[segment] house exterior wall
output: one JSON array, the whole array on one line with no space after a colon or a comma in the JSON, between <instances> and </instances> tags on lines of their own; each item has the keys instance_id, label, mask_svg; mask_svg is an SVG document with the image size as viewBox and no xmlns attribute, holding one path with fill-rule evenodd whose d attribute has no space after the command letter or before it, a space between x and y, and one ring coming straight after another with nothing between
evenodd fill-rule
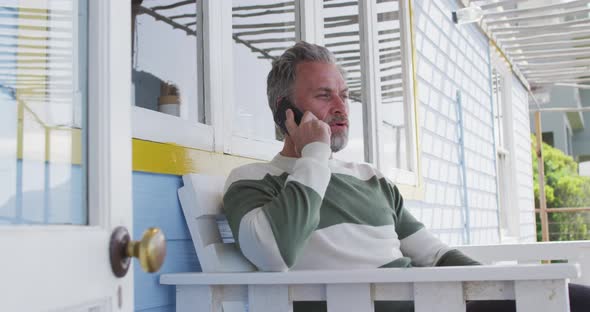
<instances>
[{"instance_id":1,"label":"house exterior wall","mask_svg":"<svg viewBox=\"0 0 590 312\"><path fill-rule=\"evenodd\" d=\"M541 118L542 122L542 132L553 132L554 147L571 156L571 152L568 148L568 142L572 141L572 136L567 134L566 127L573 131L574 131L566 113L562 112L543 112ZM550 107L576 107L579 102L576 89L569 87L553 87L550 92L550 99L549 103L543 106ZM531 119L530 126L531 132L535 131L534 119Z\"/></svg>"},{"instance_id":2,"label":"house exterior wall","mask_svg":"<svg viewBox=\"0 0 590 312\"><path fill-rule=\"evenodd\" d=\"M562 151L567 154L567 146L566 144L567 140L566 127L569 127L569 122L566 117L565 113L559 112L543 112L541 118L542 132L552 132L554 140L554 147ZM534 119L531 119L531 129L535 130Z\"/></svg>"},{"instance_id":3,"label":"house exterior wall","mask_svg":"<svg viewBox=\"0 0 590 312\"><path fill-rule=\"evenodd\" d=\"M581 115L583 115L584 123L586 126L582 131L574 132L573 139L573 148L574 156L580 160L585 161L590 160L590 113L586 112ZM580 98L581 106L586 107L590 107L590 90L580 90Z\"/></svg>"},{"instance_id":4,"label":"house exterior wall","mask_svg":"<svg viewBox=\"0 0 590 312\"><path fill-rule=\"evenodd\" d=\"M415 39L418 57L417 64L420 117L423 176L425 185L425 201L410 201L406 205L421 221L444 241L453 244L486 244L499 242L494 141L492 124L488 40L473 26L458 27L451 22L450 13L457 8L455 1L416 0L414 4ZM456 96L457 90L461 93L463 112L464 143L467 196L462 179L462 164L460 159L459 126ZM469 206L469 242L463 233L464 227L462 219L467 214L464 207Z\"/></svg>"},{"instance_id":5,"label":"house exterior wall","mask_svg":"<svg viewBox=\"0 0 590 312\"><path fill-rule=\"evenodd\" d=\"M450 12L458 7L455 1L415 0L413 5L415 40L417 52L417 77L422 174L425 186L424 200L407 200L406 205L412 213L445 242L453 245L468 244L489 244L499 242L498 213L493 122L491 109L490 64L487 39L473 26L456 27L450 20ZM140 237L142 229L158 224L167 235L169 249L166 261L160 273L198 271L200 267L184 219L176 191L182 184L180 176L137 172L133 173L134 237ZM515 78L513 94L515 130L523 134L516 137L518 168L518 199L520 207L521 241L532 241L535 236L534 220L532 214L532 176L530 156L528 102L526 90ZM159 274L149 275L142 272L135 265L135 311L174 311L175 291L173 287L158 285ZM461 92L465 161L460 160L460 150L457 91ZM464 232L462 217L467 215L465 207L469 207L469 242ZM462 181L462 171L465 167L466 185ZM209 164L201 163L203 168Z\"/></svg>"}]
</instances>

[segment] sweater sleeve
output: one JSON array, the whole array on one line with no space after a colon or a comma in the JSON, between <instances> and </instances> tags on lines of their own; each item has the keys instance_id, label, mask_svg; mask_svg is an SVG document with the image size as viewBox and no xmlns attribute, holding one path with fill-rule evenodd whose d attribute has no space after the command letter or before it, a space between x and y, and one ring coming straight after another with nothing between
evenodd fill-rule
<instances>
[{"instance_id":1,"label":"sweater sleeve","mask_svg":"<svg viewBox=\"0 0 590 312\"><path fill-rule=\"evenodd\" d=\"M302 157L297 160L292 173L284 180L284 184L278 186L276 180L269 173L259 172L253 174L241 168L234 170L228 179L223 200L225 212L234 237L243 254L261 271L286 271L295 264L298 255L319 223L321 204L332 173L327 165L331 152L329 146L324 143L315 142L306 145L302 151Z\"/></svg>"},{"instance_id":2,"label":"sweater sleeve","mask_svg":"<svg viewBox=\"0 0 590 312\"><path fill-rule=\"evenodd\" d=\"M396 186L393 186L393 190L396 219L396 231L400 240L400 247L404 256L411 257L413 266L450 266L473 265L478 265L478 262L468 257L456 249L450 247L441 241L425 228L423 224L414 217L404 206L403 198Z\"/></svg>"}]
</instances>

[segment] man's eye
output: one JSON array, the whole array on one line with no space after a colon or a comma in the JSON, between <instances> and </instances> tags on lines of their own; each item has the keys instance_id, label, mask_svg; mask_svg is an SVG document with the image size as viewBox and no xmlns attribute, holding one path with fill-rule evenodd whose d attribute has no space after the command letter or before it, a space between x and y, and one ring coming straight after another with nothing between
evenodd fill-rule
<instances>
[{"instance_id":1,"label":"man's eye","mask_svg":"<svg viewBox=\"0 0 590 312\"><path fill-rule=\"evenodd\" d=\"M327 94L321 94L319 95L318 96L318 97L325 98L329 97L329 95Z\"/></svg>"}]
</instances>

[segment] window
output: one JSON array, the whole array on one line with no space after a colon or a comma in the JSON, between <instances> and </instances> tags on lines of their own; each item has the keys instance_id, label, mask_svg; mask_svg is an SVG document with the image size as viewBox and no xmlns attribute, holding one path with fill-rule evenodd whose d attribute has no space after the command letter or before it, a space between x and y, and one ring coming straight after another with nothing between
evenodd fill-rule
<instances>
[{"instance_id":1,"label":"window","mask_svg":"<svg viewBox=\"0 0 590 312\"><path fill-rule=\"evenodd\" d=\"M552 132L543 132L542 135L542 141L553 147L554 147L554 133Z\"/></svg>"},{"instance_id":2,"label":"window","mask_svg":"<svg viewBox=\"0 0 590 312\"><path fill-rule=\"evenodd\" d=\"M519 237L519 206L512 204L518 201L515 200L517 190L513 190L513 184L516 179L515 170L512 169L512 164L515 163L511 135L511 122L510 113L512 82L512 74L508 66L495 51L491 51L492 63L491 74L490 78L492 83L492 107L495 147L497 153L496 160L498 203L501 240L504 242L511 242Z\"/></svg>"},{"instance_id":3,"label":"window","mask_svg":"<svg viewBox=\"0 0 590 312\"><path fill-rule=\"evenodd\" d=\"M349 161L367 161L375 164L394 182L410 185L418 186L416 141L415 110L413 98L412 48L407 9L403 0L369 1L324 0L324 40L327 47L336 54L339 62L348 73L347 80L350 91L350 134L349 145L343 152L334 156Z\"/></svg>"},{"instance_id":4,"label":"window","mask_svg":"<svg viewBox=\"0 0 590 312\"><path fill-rule=\"evenodd\" d=\"M275 147L279 145L271 110L268 105L266 90L266 80L271 67L272 61L282 54L286 49L294 44L296 40L295 1L253 0L232 0L232 7L233 76L233 131L234 142L239 143L233 146L232 152L254 157L257 151L251 147L241 148L237 146L240 142L251 141L268 143ZM276 151L271 149L268 153L271 158ZM265 154L258 157L268 158Z\"/></svg>"},{"instance_id":5,"label":"window","mask_svg":"<svg viewBox=\"0 0 590 312\"><path fill-rule=\"evenodd\" d=\"M133 38L132 53L132 77L134 88L134 97L136 106L177 116L187 120L204 122L203 108L199 108L199 89L198 58L201 53L198 49L197 34L198 23L196 2L186 1L160 0L134 0L132 6L132 34Z\"/></svg>"},{"instance_id":6,"label":"window","mask_svg":"<svg viewBox=\"0 0 590 312\"><path fill-rule=\"evenodd\" d=\"M207 111L204 98L206 77L203 64L205 63L202 40L203 36L202 1L158 0L132 0L132 64L133 100L132 123L133 137L158 142L174 143L179 145L207 150L215 150L211 113Z\"/></svg>"},{"instance_id":7,"label":"window","mask_svg":"<svg viewBox=\"0 0 590 312\"><path fill-rule=\"evenodd\" d=\"M415 175L407 173L416 172L417 158L415 147L416 138L414 120L414 108L412 94L411 52L408 25L405 20L404 10L400 4L404 1L391 0L377 2L377 36L378 42L377 47L379 52L378 73L380 88L380 100L378 111L381 117L379 130L381 143L380 159L382 170L392 177L401 182L412 184L416 183Z\"/></svg>"},{"instance_id":8,"label":"window","mask_svg":"<svg viewBox=\"0 0 590 312\"><path fill-rule=\"evenodd\" d=\"M88 54L88 3L84 0L66 0L62 1L16 1L1 5L3 13L0 19L2 43L0 50L3 56L0 72L0 224L70 224L83 225L88 223L88 212L86 200L86 183L87 171L85 134L87 127L85 115L87 110Z\"/></svg>"},{"instance_id":9,"label":"window","mask_svg":"<svg viewBox=\"0 0 590 312\"><path fill-rule=\"evenodd\" d=\"M134 111L134 136L160 142L172 142L182 145L260 159L271 159L281 147L266 94L266 80L273 60L300 39L323 44L333 53L347 72L346 78L350 92L350 128L348 148L334 157L350 161L366 161L374 164L396 183L418 187L418 158L412 63L412 44L407 0L377 0L365 1L343 0L304 1L242 0L222 1L134 0L134 40L133 65L136 107ZM172 112L159 106L179 101L178 118L154 111ZM153 124L167 123L154 129Z\"/></svg>"},{"instance_id":10,"label":"window","mask_svg":"<svg viewBox=\"0 0 590 312\"><path fill-rule=\"evenodd\" d=\"M324 44L330 51L334 53L339 64L346 70L347 74L346 81L349 88L349 139L347 147L342 152L335 155L337 158L348 161L366 161L365 154L364 125L363 120L364 110L362 102L361 85L361 74L359 20L359 9L357 1L324 0Z\"/></svg>"}]
</instances>

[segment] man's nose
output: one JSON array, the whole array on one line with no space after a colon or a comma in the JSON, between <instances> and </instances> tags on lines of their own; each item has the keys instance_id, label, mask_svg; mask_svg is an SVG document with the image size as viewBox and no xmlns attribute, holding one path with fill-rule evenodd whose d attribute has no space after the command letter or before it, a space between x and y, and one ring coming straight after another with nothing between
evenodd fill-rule
<instances>
[{"instance_id":1,"label":"man's nose","mask_svg":"<svg viewBox=\"0 0 590 312\"><path fill-rule=\"evenodd\" d=\"M344 98L340 96L335 96L334 99L333 97L331 113L333 114L338 113L347 115L348 113L348 104L346 98Z\"/></svg>"}]
</instances>

